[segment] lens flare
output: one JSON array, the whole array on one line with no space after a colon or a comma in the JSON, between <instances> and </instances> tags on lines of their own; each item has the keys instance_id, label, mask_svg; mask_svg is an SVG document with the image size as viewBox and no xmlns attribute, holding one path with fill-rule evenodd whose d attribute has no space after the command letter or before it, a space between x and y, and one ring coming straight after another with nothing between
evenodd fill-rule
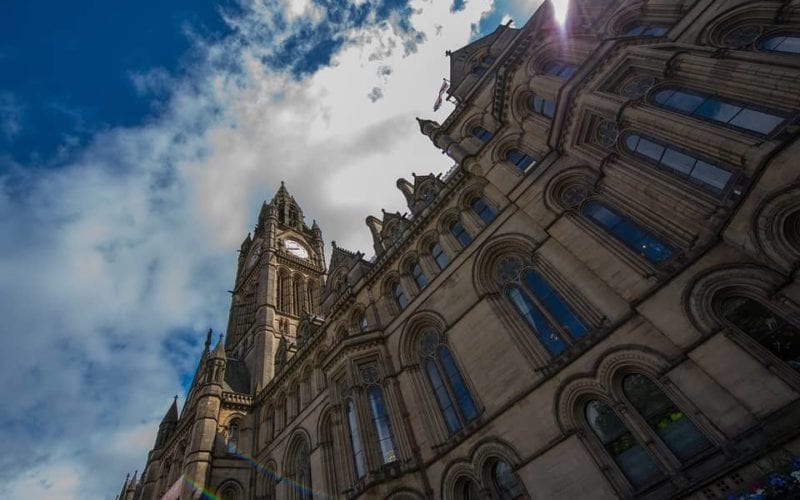
<instances>
[{"instance_id":1,"label":"lens flare","mask_svg":"<svg viewBox=\"0 0 800 500\"><path fill-rule=\"evenodd\" d=\"M553 5L554 12L554 16L559 25L563 26L566 22L569 4L570 0L550 0Z\"/></svg>"},{"instance_id":2,"label":"lens flare","mask_svg":"<svg viewBox=\"0 0 800 500\"><path fill-rule=\"evenodd\" d=\"M258 474L271 478L276 484L284 482L291 488L301 492L306 492L316 499L324 500L330 498L327 494L311 490L311 489L286 477L282 476L276 471L258 462L253 458L241 453L236 453L237 457L249 463ZM199 500L222 500L221 497L202 485L197 484L183 476L184 483L195 492Z\"/></svg>"}]
</instances>

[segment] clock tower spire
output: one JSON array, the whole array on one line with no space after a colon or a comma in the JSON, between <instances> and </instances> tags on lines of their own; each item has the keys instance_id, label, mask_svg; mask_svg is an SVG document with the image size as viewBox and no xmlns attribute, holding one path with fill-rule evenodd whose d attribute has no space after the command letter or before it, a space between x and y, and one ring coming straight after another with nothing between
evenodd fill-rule
<instances>
[{"instance_id":1,"label":"clock tower spire","mask_svg":"<svg viewBox=\"0 0 800 500\"><path fill-rule=\"evenodd\" d=\"M282 182L271 201L262 205L255 230L242 243L233 293L225 349L230 357L244 361L249 371L251 387L263 387L274 376L276 368L275 357L280 345L285 345L284 350L289 356L295 351L301 317L314 317L320 313L320 294L325 278L324 242L321 231L315 220L311 227L306 224L302 209Z\"/></svg>"}]
</instances>

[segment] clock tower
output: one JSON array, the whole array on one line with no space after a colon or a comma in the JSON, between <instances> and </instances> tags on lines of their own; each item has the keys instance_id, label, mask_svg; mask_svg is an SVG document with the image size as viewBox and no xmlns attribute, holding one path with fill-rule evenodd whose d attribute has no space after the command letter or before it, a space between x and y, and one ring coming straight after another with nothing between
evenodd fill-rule
<instances>
[{"instance_id":1,"label":"clock tower","mask_svg":"<svg viewBox=\"0 0 800 500\"><path fill-rule=\"evenodd\" d=\"M243 361L248 373L241 376L248 376L251 390L264 385L274 376L275 371L296 348L298 341L298 328L303 320L312 321L320 311L320 295L326 274L322 233L315 220L310 228L305 222L301 209L283 183L271 201L263 203L253 235L248 234L241 246L225 344L225 349L229 357Z\"/></svg>"}]
</instances>

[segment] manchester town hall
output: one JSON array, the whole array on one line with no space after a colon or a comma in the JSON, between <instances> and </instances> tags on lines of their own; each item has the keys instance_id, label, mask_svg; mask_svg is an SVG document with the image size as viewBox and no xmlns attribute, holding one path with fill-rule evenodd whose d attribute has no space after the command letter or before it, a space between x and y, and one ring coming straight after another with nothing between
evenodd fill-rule
<instances>
[{"instance_id":1,"label":"manchester town hall","mask_svg":"<svg viewBox=\"0 0 800 500\"><path fill-rule=\"evenodd\" d=\"M451 114L441 123L419 118L419 131L456 164L449 172L396 180L409 211L366 217L375 257L333 246L328 260L320 226L308 224L299 202L284 185L260 210L254 232L242 242L224 343L209 335L184 405L168 408L143 471L125 480L120 500L224 499L291 500L323 499L454 500L665 498L715 499L747 494L752 483L779 490L768 477L800 477L800 101L800 0L572 0L563 26L548 1L519 29L507 25L449 54Z\"/></svg>"}]
</instances>

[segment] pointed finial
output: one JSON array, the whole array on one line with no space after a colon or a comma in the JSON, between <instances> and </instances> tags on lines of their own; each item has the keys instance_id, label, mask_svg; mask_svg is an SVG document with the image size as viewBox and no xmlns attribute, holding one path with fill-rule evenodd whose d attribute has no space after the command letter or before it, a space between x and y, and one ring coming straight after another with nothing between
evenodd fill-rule
<instances>
[{"instance_id":1,"label":"pointed finial","mask_svg":"<svg viewBox=\"0 0 800 500\"><path fill-rule=\"evenodd\" d=\"M283 180L281 180L281 186L284 187L285 185Z\"/></svg>"},{"instance_id":2,"label":"pointed finial","mask_svg":"<svg viewBox=\"0 0 800 500\"><path fill-rule=\"evenodd\" d=\"M450 50L446 50L445 55L446 53L446 57L450 57L452 54L452 52Z\"/></svg>"},{"instance_id":3,"label":"pointed finial","mask_svg":"<svg viewBox=\"0 0 800 500\"><path fill-rule=\"evenodd\" d=\"M211 341L212 334L213 332L211 328L209 328L206 339L205 344L205 350L207 351L210 349Z\"/></svg>"}]
</instances>

